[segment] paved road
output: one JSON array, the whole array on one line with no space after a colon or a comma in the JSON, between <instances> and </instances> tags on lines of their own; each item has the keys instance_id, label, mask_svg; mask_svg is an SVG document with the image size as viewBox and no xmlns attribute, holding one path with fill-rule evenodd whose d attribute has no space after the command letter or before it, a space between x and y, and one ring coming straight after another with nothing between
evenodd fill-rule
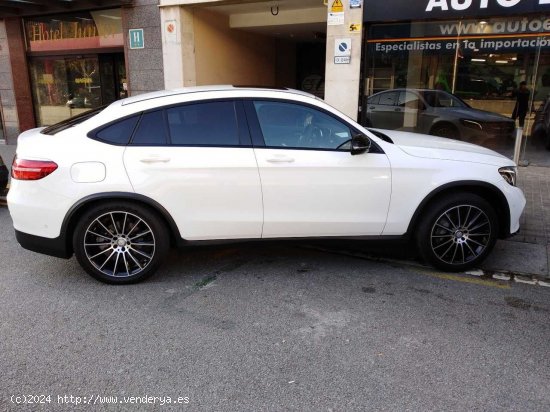
<instances>
[{"instance_id":1,"label":"paved road","mask_svg":"<svg viewBox=\"0 0 550 412\"><path fill-rule=\"evenodd\" d=\"M58 260L22 250L14 242L8 210L0 207L0 410L33 410L37 407L18 406L10 402L11 395L52 395L48 410L72 410L74 405L58 405L58 396L79 397L81 402L117 396L117 402L125 402L124 396L188 397L189 403L168 408L174 410L297 410L303 411L398 410L471 410L550 411L550 288L503 283L440 273L424 269L382 263L284 245L222 247L174 253L157 276L143 284L124 287L106 286L82 273L75 260ZM118 410L136 410L136 405L118 404ZM106 405L93 407L97 410L107 409Z\"/></svg>"}]
</instances>

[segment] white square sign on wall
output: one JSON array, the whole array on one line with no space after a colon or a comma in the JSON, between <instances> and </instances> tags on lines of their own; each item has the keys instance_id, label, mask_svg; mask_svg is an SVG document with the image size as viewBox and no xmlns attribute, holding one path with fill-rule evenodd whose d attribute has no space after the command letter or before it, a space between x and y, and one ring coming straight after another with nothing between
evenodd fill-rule
<instances>
[{"instance_id":1,"label":"white square sign on wall","mask_svg":"<svg viewBox=\"0 0 550 412\"><path fill-rule=\"evenodd\" d=\"M340 38L335 40L334 64L350 64L351 60L351 48L352 42L351 38Z\"/></svg>"}]
</instances>

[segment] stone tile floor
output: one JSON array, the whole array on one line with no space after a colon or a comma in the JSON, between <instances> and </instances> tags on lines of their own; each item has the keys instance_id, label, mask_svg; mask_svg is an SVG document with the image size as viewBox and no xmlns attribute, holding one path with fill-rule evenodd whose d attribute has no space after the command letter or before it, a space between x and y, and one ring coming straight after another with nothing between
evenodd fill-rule
<instances>
[{"instance_id":1,"label":"stone tile floor","mask_svg":"<svg viewBox=\"0 0 550 412\"><path fill-rule=\"evenodd\" d=\"M513 241L545 245L549 244L550 234L550 168L533 166L519 167L518 178L518 185L524 192L527 202L525 210L520 220L521 228L520 233L512 238Z\"/></svg>"}]
</instances>

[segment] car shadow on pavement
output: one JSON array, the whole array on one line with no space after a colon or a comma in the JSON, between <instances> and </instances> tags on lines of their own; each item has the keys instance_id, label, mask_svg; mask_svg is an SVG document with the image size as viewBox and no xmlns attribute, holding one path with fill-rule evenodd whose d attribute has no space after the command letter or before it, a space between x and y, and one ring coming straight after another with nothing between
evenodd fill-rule
<instances>
[{"instance_id":1,"label":"car shadow on pavement","mask_svg":"<svg viewBox=\"0 0 550 412\"><path fill-rule=\"evenodd\" d=\"M279 260L290 261L294 260L299 265L302 260L311 258L317 255L340 255L356 258L374 260L417 260L417 255L414 245L404 241L375 241L342 240L288 241L261 241L221 244L213 245L189 246L172 250L158 273L151 278L153 282L173 280L183 276L198 276L197 285L202 287L201 282L209 283L208 279L213 278L221 274L235 271L248 264L269 265Z\"/></svg>"}]
</instances>

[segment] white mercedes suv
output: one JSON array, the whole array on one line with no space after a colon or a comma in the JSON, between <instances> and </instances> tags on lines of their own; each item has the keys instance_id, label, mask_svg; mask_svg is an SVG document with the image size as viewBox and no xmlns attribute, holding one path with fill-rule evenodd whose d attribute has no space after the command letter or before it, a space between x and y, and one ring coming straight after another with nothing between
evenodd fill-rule
<instances>
[{"instance_id":1,"label":"white mercedes suv","mask_svg":"<svg viewBox=\"0 0 550 412\"><path fill-rule=\"evenodd\" d=\"M524 195L516 185L516 166L512 161L490 150L462 142L411 133L365 129L318 98L299 91L221 86L164 91L131 97L49 127L30 130L19 135L8 202L18 241L24 248L66 259L75 254L82 267L97 280L118 284L136 282L154 274L171 246L226 240L291 238L408 239L415 241L422 258L439 269L458 271L477 265L488 255L498 238L507 237L519 230L519 219L525 205Z\"/></svg>"}]
</instances>

